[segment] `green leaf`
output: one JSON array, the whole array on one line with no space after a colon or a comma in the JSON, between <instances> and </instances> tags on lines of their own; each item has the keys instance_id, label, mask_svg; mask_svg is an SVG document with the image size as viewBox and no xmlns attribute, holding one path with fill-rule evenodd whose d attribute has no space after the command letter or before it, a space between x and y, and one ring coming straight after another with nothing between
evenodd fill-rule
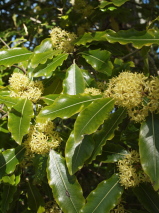
<instances>
[{"instance_id":1,"label":"green leaf","mask_svg":"<svg viewBox=\"0 0 159 213\"><path fill-rule=\"evenodd\" d=\"M24 147L19 146L16 148L14 148L3 151L5 152L0 153L0 179L6 174L10 174L14 171L16 167L20 162L22 159L24 155L24 151L25 151Z\"/></svg>"},{"instance_id":2,"label":"green leaf","mask_svg":"<svg viewBox=\"0 0 159 213\"><path fill-rule=\"evenodd\" d=\"M29 182L28 182L27 190L28 194L27 192L28 198L28 205L32 211L33 210L34 212L43 213L45 211L45 207L44 209L45 204L43 198L38 189L38 188Z\"/></svg>"},{"instance_id":3,"label":"green leaf","mask_svg":"<svg viewBox=\"0 0 159 213\"><path fill-rule=\"evenodd\" d=\"M85 88L85 83L84 78L82 72L82 71L75 63L71 65L67 71L66 77L64 81L63 82L63 93L66 94L75 95L79 93L83 93Z\"/></svg>"},{"instance_id":4,"label":"green leaf","mask_svg":"<svg viewBox=\"0 0 159 213\"><path fill-rule=\"evenodd\" d=\"M139 141L139 147L141 163L144 171L150 178L150 179L153 184L154 189L157 190L159 189L159 115L155 114L151 114L151 115L147 117L146 121L141 125Z\"/></svg>"},{"instance_id":5,"label":"green leaf","mask_svg":"<svg viewBox=\"0 0 159 213\"><path fill-rule=\"evenodd\" d=\"M53 194L56 201L64 213L79 213L79 211L82 207L84 204L84 198L82 194L82 190L76 178L76 176L71 176L68 172L64 158L62 157L53 150L51 150L49 155L47 171L48 180L49 184L52 189Z\"/></svg>"},{"instance_id":6,"label":"green leaf","mask_svg":"<svg viewBox=\"0 0 159 213\"><path fill-rule=\"evenodd\" d=\"M77 142L81 141L84 135L86 134L90 134L96 131L97 129L104 121L109 115L114 106L114 100L110 98L101 98L103 99L96 100L90 104L87 108L80 113L77 118L75 123L74 128L75 141Z\"/></svg>"},{"instance_id":7,"label":"green leaf","mask_svg":"<svg viewBox=\"0 0 159 213\"><path fill-rule=\"evenodd\" d=\"M34 50L35 53L41 53L52 50L52 43L50 38L46 38L48 39L44 39L41 43L41 44L37 46Z\"/></svg>"},{"instance_id":8,"label":"green leaf","mask_svg":"<svg viewBox=\"0 0 159 213\"><path fill-rule=\"evenodd\" d=\"M0 103L2 103L6 105L6 106L10 108L16 104L17 104L17 103L19 100L19 98L17 98L6 96L0 96Z\"/></svg>"},{"instance_id":9,"label":"green leaf","mask_svg":"<svg viewBox=\"0 0 159 213\"><path fill-rule=\"evenodd\" d=\"M8 128L9 130L12 134L13 139L19 144L21 144L22 140L24 135L28 133L30 125L31 118L33 115L33 106L31 101L26 99L21 99L17 104L13 106L12 110L9 112L8 117Z\"/></svg>"},{"instance_id":10,"label":"green leaf","mask_svg":"<svg viewBox=\"0 0 159 213\"><path fill-rule=\"evenodd\" d=\"M49 94L51 95L47 95L40 98L48 105L50 105L54 103L55 99L59 97L60 94Z\"/></svg>"},{"instance_id":11,"label":"green leaf","mask_svg":"<svg viewBox=\"0 0 159 213\"><path fill-rule=\"evenodd\" d=\"M81 111L84 107L88 106L91 102L97 99L99 99L99 97L92 97L88 95L79 95L81 94L75 95L69 95L65 94L56 99L52 105L44 107L40 112L37 118L37 120L46 119L50 119L52 120L58 117L65 119L70 117L75 114Z\"/></svg>"},{"instance_id":12,"label":"green leaf","mask_svg":"<svg viewBox=\"0 0 159 213\"><path fill-rule=\"evenodd\" d=\"M43 76L50 77L50 76L55 69L59 66L61 66L65 59L66 60L68 56L68 54L66 53L62 53L64 54L61 54L57 56L54 58L53 58L52 62L49 63L45 66L47 67L45 67L39 71L34 74L34 77L39 77Z\"/></svg>"},{"instance_id":13,"label":"green leaf","mask_svg":"<svg viewBox=\"0 0 159 213\"><path fill-rule=\"evenodd\" d=\"M110 179L103 181L99 184L95 190L91 192L87 199L87 202L80 212L81 213L107 213L116 206L123 192L123 188L119 183L119 179L117 174L114 174Z\"/></svg>"},{"instance_id":14,"label":"green leaf","mask_svg":"<svg viewBox=\"0 0 159 213\"><path fill-rule=\"evenodd\" d=\"M158 213L159 211L159 194L156 192L154 190L152 186L148 184L140 184L139 186L134 188L133 191L138 199L143 205L146 210L148 210L148 212L153 213Z\"/></svg>"},{"instance_id":15,"label":"green leaf","mask_svg":"<svg viewBox=\"0 0 159 213\"><path fill-rule=\"evenodd\" d=\"M82 168L83 165L85 161L86 160L90 157L94 147L94 142L91 136L85 136L83 140L77 143L75 141L74 137L74 133L72 132L66 144L65 153L67 166L70 174L74 174L78 169Z\"/></svg>"},{"instance_id":16,"label":"green leaf","mask_svg":"<svg viewBox=\"0 0 159 213\"><path fill-rule=\"evenodd\" d=\"M33 53L29 51L25 48L16 48L12 49L4 50L0 51L0 65L10 66L17 63L28 60Z\"/></svg>"},{"instance_id":17,"label":"green leaf","mask_svg":"<svg viewBox=\"0 0 159 213\"><path fill-rule=\"evenodd\" d=\"M108 75L109 77L112 73L113 65L110 60L110 55L112 54L108 51L106 50L102 50L98 49L96 50L91 50L87 52L83 52L82 55L83 53L82 57L86 59L86 60L96 71L104 73Z\"/></svg>"},{"instance_id":18,"label":"green leaf","mask_svg":"<svg viewBox=\"0 0 159 213\"><path fill-rule=\"evenodd\" d=\"M105 122L102 129L96 133L95 132L94 139L95 143L94 148L94 150L90 159L89 160L90 162L95 159L97 155L101 154L103 145L105 145L106 141L112 139L114 136L114 132L118 127L118 126L123 120L126 116L126 110L122 108L119 108L116 112L111 114L109 117Z\"/></svg>"},{"instance_id":19,"label":"green leaf","mask_svg":"<svg viewBox=\"0 0 159 213\"><path fill-rule=\"evenodd\" d=\"M59 54L61 52L58 50L50 50L50 51L34 54L34 55L31 60L31 67L35 68L36 66L37 68L38 64L44 64L47 60L48 59L52 59L53 57L54 56Z\"/></svg>"},{"instance_id":20,"label":"green leaf","mask_svg":"<svg viewBox=\"0 0 159 213\"><path fill-rule=\"evenodd\" d=\"M105 146L104 146L102 151L102 155L99 155L97 158L97 160L105 163L113 163L118 161L119 160L124 158L126 154L130 153L129 152L121 146L117 144L113 144L113 143L108 141Z\"/></svg>"},{"instance_id":21,"label":"green leaf","mask_svg":"<svg viewBox=\"0 0 159 213\"><path fill-rule=\"evenodd\" d=\"M109 5L110 4L114 4L116 6L120 6L124 4L124 3L128 1L129 0L112 0L111 2L105 1L101 1L100 6L98 7L103 8L104 8L104 7Z\"/></svg>"},{"instance_id":22,"label":"green leaf","mask_svg":"<svg viewBox=\"0 0 159 213\"><path fill-rule=\"evenodd\" d=\"M133 29L129 29L131 30L123 30L116 32L112 30L107 30L105 31L106 33L104 37L111 43L118 42L121 44L125 44L132 43L134 47L139 49L143 47L144 46L149 46L153 44L159 44L159 30L155 29L150 29L146 31L137 31Z\"/></svg>"},{"instance_id":23,"label":"green leaf","mask_svg":"<svg viewBox=\"0 0 159 213\"><path fill-rule=\"evenodd\" d=\"M13 200L14 195L17 189L17 186L8 184L4 184L3 187L3 192L1 194L1 204L0 206L1 212L6 213L8 212L9 206L10 204Z\"/></svg>"}]
</instances>

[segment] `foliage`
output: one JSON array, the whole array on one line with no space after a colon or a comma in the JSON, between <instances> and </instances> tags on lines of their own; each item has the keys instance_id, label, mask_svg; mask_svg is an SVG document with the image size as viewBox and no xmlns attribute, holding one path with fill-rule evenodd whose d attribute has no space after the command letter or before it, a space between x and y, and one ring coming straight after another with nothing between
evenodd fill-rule
<instances>
[{"instance_id":1,"label":"foliage","mask_svg":"<svg viewBox=\"0 0 159 213\"><path fill-rule=\"evenodd\" d=\"M117 0L107 1L91 0L33 1L5 0L1 1L0 50L0 133L1 140L0 147L0 177L1 191L0 212L7 213L16 212L49 213L53 212L74 213L99 213L141 212L159 213L159 87L158 68L159 20L158 16L159 6L156 1L147 1Z\"/></svg>"}]
</instances>

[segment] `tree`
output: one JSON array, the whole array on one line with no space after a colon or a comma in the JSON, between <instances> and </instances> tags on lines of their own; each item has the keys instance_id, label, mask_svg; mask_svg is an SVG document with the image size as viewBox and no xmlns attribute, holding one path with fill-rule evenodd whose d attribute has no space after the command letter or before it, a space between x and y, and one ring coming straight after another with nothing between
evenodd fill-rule
<instances>
[{"instance_id":1,"label":"tree","mask_svg":"<svg viewBox=\"0 0 159 213\"><path fill-rule=\"evenodd\" d=\"M1 117L0 124L1 149L0 158L1 201L0 212L45 212L84 213L142 212L159 213L159 207L159 106L158 49L159 40L158 19L159 6L157 2L153 0L146 1L120 0L105 1L93 0L69 1L65 0L47 1L33 1L3 0L0 6L1 11L0 66L1 73L0 90Z\"/></svg>"}]
</instances>

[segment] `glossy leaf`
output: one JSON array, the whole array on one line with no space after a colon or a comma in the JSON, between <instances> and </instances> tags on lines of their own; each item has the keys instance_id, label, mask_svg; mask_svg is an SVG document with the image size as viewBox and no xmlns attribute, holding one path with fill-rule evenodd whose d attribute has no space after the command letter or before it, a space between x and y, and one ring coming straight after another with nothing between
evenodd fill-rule
<instances>
[{"instance_id":1,"label":"glossy leaf","mask_svg":"<svg viewBox=\"0 0 159 213\"><path fill-rule=\"evenodd\" d=\"M110 210L114 208L117 205L118 201L118 200L121 196L123 192L123 187L121 187L119 183L119 179L117 174L114 174L110 179L103 181L99 184L95 190L91 192L87 199L87 202L80 212L81 213L103 213L110 212Z\"/></svg>"},{"instance_id":2,"label":"glossy leaf","mask_svg":"<svg viewBox=\"0 0 159 213\"><path fill-rule=\"evenodd\" d=\"M114 144L111 142L107 141L106 145L104 146L102 150L102 154L97 157L97 160L101 162L108 163L113 163L118 161L119 160L124 158L126 154L130 153L124 148L118 144Z\"/></svg>"},{"instance_id":3,"label":"glossy leaf","mask_svg":"<svg viewBox=\"0 0 159 213\"><path fill-rule=\"evenodd\" d=\"M83 93L85 88L85 84L84 77L83 77L81 69L74 63L69 67L69 68L66 73L66 77L64 81L63 82L63 93L66 94L75 95L81 93Z\"/></svg>"},{"instance_id":4,"label":"glossy leaf","mask_svg":"<svg viewBox=\"0 0 159 213\"><path fill-rule=\"evenodd\" d=\"M116 112L111 114L107 120L105 122L102 129L96 133L95 132L94 139L95 143L94 148L94 150L90 159L89 160L90 162L95 159L97 155L101 154L103 145L105 145L106 141L112 139L114 136L114 132L118 127L118 126L123 120L126 116L126 110L122 108L119 108Z\"/></svg>"},{"instance_id":5,"label":"glossy leaf","mask_svg":"<svg viewBox=\"0 0 159 213\"><path fill-rule=\"evenodd\" d=\"M110 98L101 98L103 99L96 100L90 104L87 108L80 113L77 118L75 123L74 128L75 141L77 142L81 141L84 135L89 134L90 134L96 131L97 129L104 121L110 114L110 113L114 106L114 100Z\"/></svg>"},{"instance_id":6,"label":"glossy leaf","mask_svg":"<svg viewBox=\"0 0 159 213\"><path fill-rule=\"evenodd\" d=\"M77 143L75 141L74 137L74 133L72 132L66 144L65 153L67 166L70 174L73 174L81 168L82 168L83 165L85 161L86 160L90 157L94 147L94 142L91 136L85 136L83 140Z\"/></svg>"},{"instance_id":7,"label":"glossy leaf","mask_svg":"<svg viewBox=\"0 0 159 213\"><path fill-rule=\"evenodd\" d=\"M31 118L33 115L33 106L31 101L26 99L21 99L17 104L13 106L12 110L9 112L8 117L8 126L9 130L12 134L13 139L19 144L21 144L22 140L24 135L28 133L30 125Z\"/></svg>"},{"instance_id":8,"label":"glossy leaf","mask_svg":"<svg viewBox=\"0 0 159 213\"><path fill-rule=\"evenodd\" d=\"M144 171L150 178L152 183L155 190L158 190L159 188L159 130L159 115L155 114L151 114L151 115L147 117L146 121L141 125L139 141L139 147L141 163Z\"/></svg>"},{"instance_id":9,"label":"glossy leaf","mask_svg":"<svg viewBox=\"0 0 159 213\"><path fill-rule=\"evenodd\" d=\"M16 98L8 96L0 96L0 102L1 104L5 104L6 106L10 108L16 104L18 104L16 103L20 100L17 98Z\"/></svg>"},{"instance_id":10,"label":"glossy leaf","mask_svg":"<svg viewBox=\"0 0 159 213\"><path fill-rule=\"evenodd\" d=\"M57 117L64 118L64 119L68 118L77 113L81 111L84 107L88 106L91 102L97 99L99 99L99 97L92 97L88 95L69 95L65 94L56 99L52 105L44 107L40 112L37 118L37 120L46 119L50 119L52 120L56 118Z\"/></svg>"},{"instance_id":11,"label":"glossy leaf","mask_svg":"<svg viewBox=\"0 0 159 213\"><path fill-rule=\"evenodd\" d=\"M36 46L34 50L35 53L38 54L36 53L41 53L52 50L52 43L50 38L47 38L43 40L40 45Z\"/></svg>"},{"instance_id":12,"label":"glossy leaf","mask_svg":"<svg viewBox=\"0 0 159 213\"><path fill-rule=\"evenodd\" d=\"M27 190L28 194L27 192L28 197L27 195L28 199L28 205L32 211L34 211L38 213L43 213L45 210L44 205L45 207L45 204L43 198L38 189L38 188L29 182L28 182L27 186Z\"/></svg>"},{"instance_id":13,"label":"glossy leaf","mask_svg":"<svg viewBox=\"0 0 159 213\"><path fill-rule=\"evenodd\" d=\"M40 98L48 105L50 105L54 103L55 99L59 97L60 94L49 94L51 95L47 95Z\"/></svg>"},{"instance_id":14,"label":"glossy leaf","mask_svg":"<svg viewBox=\"0 0 159 213\"><path fill-rule=\"evenodd\" d=\"M49 155L47 171L48 181L53 193L53 195L56 201L64 213L79 213L79 211L82 207L84 204L84 198L82 194L82 190L75 176L71 176L68 172L64 158L62 157L53 150L51 150Z\"/></svg>"},{"instance_id":15,"label":"glossy leaf","mask_svg":"<svg viewBox=\"0 0 159 213\"><path fill-rule=\"evenodd\" d=\"M54 56L59 55L57 54L61 52L57 50L52 51L54 50L49 50L51 51L48 51L40 53L34 54L34 56L32 58L31 62L31 66L34 68L38 66L38 64L44 64L47 60L48 59L52 59L53 57Z\"/></svg>"},{"instance_id":16,"label":"glossy leaf","mask_svg":"<svg viewBox=\"0 0 159 213\"><path fill-rule=\"evenodd\" d=\"M125 44L132 43L135 48L139 48L139 49L143 47L144 46L149 46L153 44L159 44L159 30L155 29L150 29L146 31L137 31L133 29L129 29L131 30L123 30L116 32L112 30L106 30L106 33L104 37L111 43L118 42L121 44Z\"/></svg>"},{"instance_id":17,"label":"glossy leaf","mask_svg":"<svg viewBox=\"0 0 159 213\"><path fill-rule=\"evenodd\" d=\"M148 184L140 184L139 186L134 188L133 191L138 199L143 205L146 210L151 213L158 213L159 211L159 194L156 192L154 190L152 186Z\"/></svg>"},{"instance_id":18,"label":"glossy leaf","mask_svg":"<svg viewBox=\"0 0 159 213\"><path fill-rule=\"evenodd\" d=\"M106 33L106 31L97 31L99 32L92 33L88 32L90 33L86 33L82 36L78 38L75 44L78 45L84 45L88 43L91 43L93 41L106 41L106 38L104 37Z\"/></svg>"},{"instance_id":19,"label":"glossy leaf","mask_svg":"<svg viewBox=\"0 0 159 213\"><path fill-rule=\"evenodd\" d=\"M120 6L124 4L124 3L128 1L129 0L113 0L110 2L106 1L102 1L100 5L100 8L104 8L104 7L109 5L110 4L114 4L116 6Z\"/></svg>"},{"instance_id":20,"label":"glossy leaf","mask_svg":"<svg viewBox=\"0 0 159 213\"><path fill-rule=\"evenodd\" d=\"M102 50L98 49L96 50L89 50L88 52L84 52L82 56L83 56L90 65L97 71L107 74L109 77L112 73L113 66L110 60L110 52L106 51L108 50Z\"/></svg>"},{"instance_id":21,"label":"glossy leaf","mask_svg":"<svg viewBox=\"0 0 159 213\"><path fill-rule=\"evenodd\" d=\"M54 58L53 58L52 62L48 63L44 68L34 74L34 77L39 77L43 76L50 77L50 76L55 69L59 66L63 64L61 63L65 62L63 61L67 59L68 55L67 53L62 53L64 54L61 54L57 56Z\"/></svg>"},{"instance_id":22,"label":"glossy leaf","mask_svg":"<svg viewBox=\"0 0 159 213\"><path fill-rule=\"evenodd\" d=\"M0 51L0 65L10 66L17 63L27 60L28 60L33 53L29 51L25 48L16 48L12 49L4 50Z\"/></svg>"},{"instance_id":23,"label":"glossy leaf","mask_svg":"<svg viewBox=\"0 0 159 213\"><path fill-rule=\"evenodd\" d=\"M24 147L19 146L16 148L14 148L6 150L0 154L0 179L6 174L10 174L14 171L16 167L20 162L24 156L24 151L25 151Z\"/></svg>"}]
</instances>

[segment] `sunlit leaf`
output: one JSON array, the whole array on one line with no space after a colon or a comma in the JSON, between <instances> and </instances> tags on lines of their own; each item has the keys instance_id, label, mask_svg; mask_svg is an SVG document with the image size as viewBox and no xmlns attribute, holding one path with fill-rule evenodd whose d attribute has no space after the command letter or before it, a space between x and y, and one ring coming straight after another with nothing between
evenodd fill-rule
<instances>
[{"instance_id":1,"label":"sunlit leaf","mask_svg":"<svg viewBox=\"0 0 159 213\"><path fill-rule=\"evenodd\" d=\"M4 50L0 51L0 65L10 66L17 63L24 61L29 59L33 53L29 51L25 48L14 48L12 49Z\"/></svg>"},{"instance_id":2,"label":"sunlit leaf","mask_svg":"<svg viewBox=\"0 0 159 213\"><path fill-rule=\"evenodd\" d=\"M91 192L87 199L87 202L80 212L81 213L103 213L110 212L110 210L114 208L117 203L123 192L123 188L119 183L119 179L117 174L114 174L110 179L103 181L99 184L95 190Z\"/></svg>"},{"instance_id":3,"label":"sunlit leaf","mask_svg":"<svg viewBox=\"0 0 159 213\"><path fill-rule=\"evenodd\" d=\"M87 52L83 52L82 54L84 55L82 55L86 60L95 70L106 74L110 76L112 73L113 65L110 60L110 55L112 54L106 50L102 50L99 49L95 50L90 50Z\"/></svg>"},{"instance_id":4,"label":"sunlit leaf","mask_svg":"<svg viewBox=\"0 0 159 213\"><path fill-rule=\"evenodd\" d=\"M6 106L10 108L16 104L17 104L17 103L19 100L19 98L16 98L8 96L0 96L0 102L1 104L5 104Z\"/></svg>"},{"instance_id":5,"label":"sunlit leaf","mask_svg":"<svg viewBox=\"0 0 159 213\"><path fill-rule=\"evenodd\" d=\"M68 168L70 174L74 174L76 171L82 167L85 161L86 160L90 157L94 147L94 142L91 136L85 136L83 140L77 143L75 141L74 137L74 133L72 132L66 144L65 154L66 158L66 161Z\"/></svg>"},{"instance_id":6,"label":"sunlit leaf","mask_svg":"<svg viewBox=\"0 0 159 213\"><path fill-rule=\"evenodd\" d=\"M159 130L159 115L155 114L151 114L151 115L147 117L146 121L141 125L139 141L139 147L141 163L144 171L150 178L152 183L155 190L158 190L159 188Z\"/></svg>"},{"instance_id":7,"label":"sunlit leaf","mask_svg":"<svg viewBox=\"0 0 159 213\"><path fill-rule=\"evenodd\" d=\"M114 100L110 98L101 98L103 99L96 100L90 104L87 108L80 113L77 118L75 123L74 128L75 141L77 142L81 141L84 135L90 134L96 131L97 129L104 121L110 114L110 113L114 106Z\"/></svg>"},{"instance_id":8,"label":"sunlit leaf","mask_svg":"<svg viewBox=\"0 0 159 213\"><path fill-rule=\"evenodd\" d=\"M64 118L64 119L68 118L82 110L83 108L87 106L93 101L100 98L98 97L100 96L92 97L88 95L79 95L81 94L75 95L70 95L64 94L57 98L52 105L44 107L40 112L37 118L37 120L46 119L50 119L52 120L56 118L57 117Z\"/></svg>"},{"instance_id":9,"label":"sunlit leaf","mask_svg":"<svg viewBox=\"0 0 159 213\"><path fill-rule=\"evenodd\" d=\"M68 70L67 69L66 77L63 82L63 91L64 95L66 92L66 94L75 95L79 93L83 93L85 88L85 84L83 74L82 76L82 71L74 62Z\"/></svg>"},{"instance_id":10,"label":"sunlit leaf","mask_svg":"<svg viewBox=\"0 0 159 213\"><path fill-rule=\"evenodd\" d=\"M24 135L28 133L29 130L31 117L33 116L33 106L31 101L26 99L21 99L16 105L15 104L9 113L8 116L8 126L9 130L12 134L13 139L19 144L21 144L22 140Z\"/></svg>"},{"instance_id":11,"label":"sunlit leaf","mask_svg":"<svg viewBox=\"0 0 159 213\"><path fill-rule=\"evenodd\" d=\"M52 43L50 38L47 38L43 40L40 45L36 46L34 50L35 53L38 54L36 53L41 53L52 50Z\"/></svg>"},{"instance_id":12,"label":"sunlit leaf","mask_svg":"<svg viewBox=\"0 0 159 213\"><path fill-rule=\"evenodd\" d=\"M82 190L76 178L76 176L71 176L68 172L64 158L62 157L53 150L51 150L49 155L47 171L48 181L53 193L53 195L56 201L64 213L78 213L84 204L84 198L82 194Z\"/></svg>"},{"instance_id":13,"label":"sunlit leaf","mask_svg":"<svg viewBox=\"0 0 159 213\"><path fill-rule=\"evenodd\" d=\"M39 77L43 76L50 77L50 76L55 69L59 66L61 66L65 59L66 60L68 56L68 54L66 53L62 53L64 54L61 54L53 58L51 62L46 65L46 67L43 67L45 68L39 70L39 71L34 74L34 77Z\"/></svg>"}]
</instances>

